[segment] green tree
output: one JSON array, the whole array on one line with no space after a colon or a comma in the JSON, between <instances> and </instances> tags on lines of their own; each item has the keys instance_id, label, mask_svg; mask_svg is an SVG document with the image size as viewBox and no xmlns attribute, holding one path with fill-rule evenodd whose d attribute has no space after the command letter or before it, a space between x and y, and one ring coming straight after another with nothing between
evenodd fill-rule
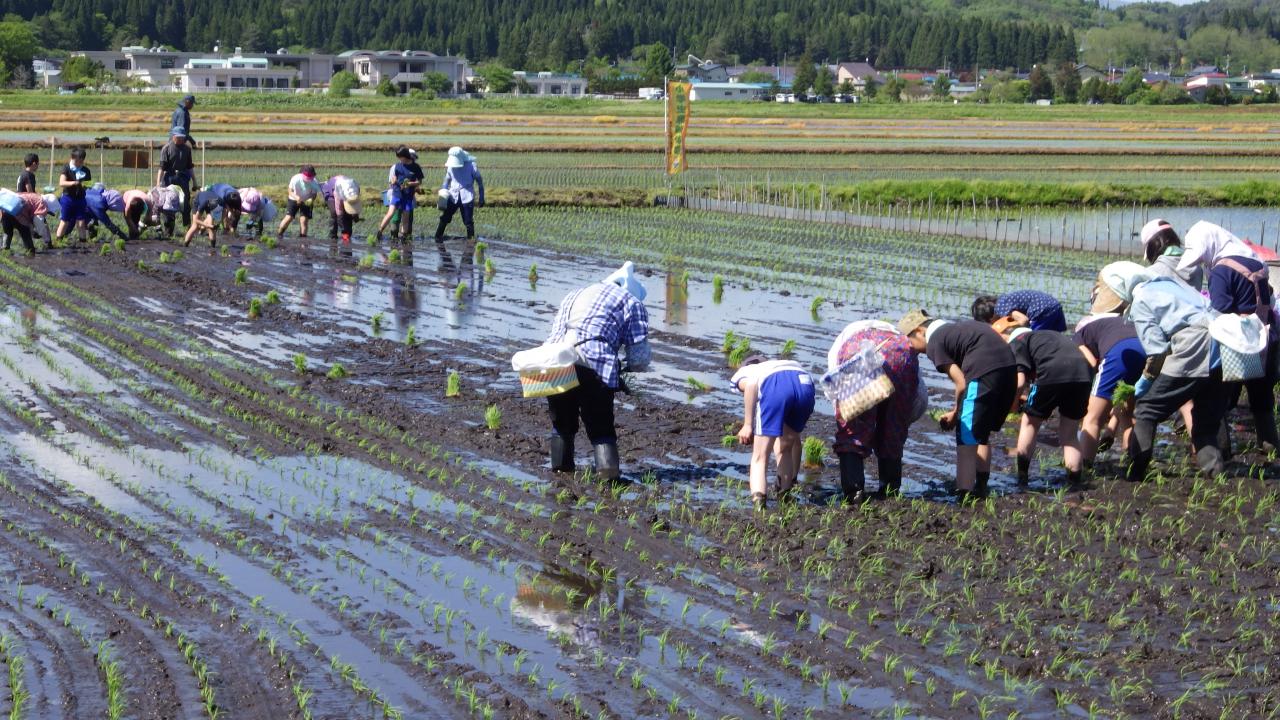
<instances>
[{"instance_id":1,"label":"green tree","mask_svg":"<svg viewBox=\"0 0 1280 720\"><path fill-rule=\"evenodd\" d=\"M935 98L941 100L950 97L951 86L951 82L948 76L944 75L939 75L934 83L932 93Z\"/></svg>"},{"instance_id":2,"label":"green tree","mask_svg":"<svg viewBox=\"0 0 1280 720\"><path fill-rule=\"evenodd\" d=\"M902 93L906 88L906 82L895 74L890 74L881 88L876 96L889 102L900 102Z\"/></svg>"},{"instance_id":3,"label":"green tree","mask_svg":"<svg viewBox=\"0 0 1280 720\"><path fill-rule=\"evenodd\" d=\"M737 78L739 82L767 84L771 82L775 79L773 74L757 70L749 70L740 74Z\"/></svg>"},{"instance_id":4,"label":"green tree","mask_svg":"<svg viewBox=\"0 0 1280 720\"><path fill-rule=\"evenodd\" d=\"M863 94L868 98L872 99L876 98L880 88L880 83L878 83L874 77L868 75L865 79Z\"/></svg>"},{"instance_id":5,"label":"green tree","mask_svg":"<svg viewBox=\"0 0 1280 720\"><path fill-rule=\"evenodd\" d=\"M477 68L477 74L484 79L487 92L494 93L505 93L510 92L516 83L513 70L499 63L492 62L481 65Z\"/></svg>"},{"instance_id":6,"label":"green tree","mask_svg":"<svg viewBox=\"0 0 1280 720\"><path fill-rule=\"evenodd\" d=\"M360 82L357 76L350 71L343 70L334 74L331 78L329 84L329 94L334 97L344 98L350 96L350 91L359 87Z\"/></svg>"},{"instance_id":7,"label":"green tree","mask_svg":"<svg viewBox=\"0 0 1280 720\"><path fill-rule=\"evenodd\" d=\"M834 93L834 79L829 69L824 65L817 68L813 85L815 95L829 97Z\"/></svg>"},{"instance_id":8,"label":"green tree","mask_svg":"<svg viewBox=\"0 0 1280 720\"><path fill-rule=\"evenodd\" d=\"M65 83L78 83L88 85L97 85L105 73L102 64L83 56L73 56L64 63L61 70L61 80Z\"/></svg>"},{"instance_id":9,"label":"green tree","mask_svg":"<svg viewBox=\"0 0 1280 720\"><path fill-rule=\"evenodd\" d=\"M383 77L376 87L376 93L381 96L388 97L394 97L398 94L396 86L391 82L389 78Z\"/></svg>"},{"instance_id":10,"label":"green tree","mask_svg":"<svg viewBox=\"0 0 1280 720\"><path fill-rule=\"evenodd\" d=\"M855 88L853 82L847 78L839 84L836 91L841 95L852 96L855 92Z\"/></svg>"},{"instance_id":11,"label":"green tree","mask_svg":"<svg viewBox=\"0 0 1280 720\"><path fill-rule=\"evenodd\" d=\"M1029 86L1029 99L1033 101L1053 98L1054 89L1052 81L1048 73L1044 70L1042 66L1037 65L1031 72L1028 78Z\"/></svg>"},{"instance_id":12,"label":"green tree","mask_svg":"<svg viewBox=\"0 0 1280 720\"><path fill-rule=\"evenodd\" d=\"M658 42L646 47L644 51L644 76L646 80L657 83L669 76L674 68L670 52L665 45Z\"/></svg>"},{"instance_id":13,"label":"green tree","mask_svg":"<svg viewBox=\"0 0 1280 720\"><path fill-rule=\"evenodd\" d=\"M1053 82L1058 101L1073 104L1078 102L1082 85L1080 75L1074 62L1063 62L1058 67L1054 75Z\"/></svg>"},{"instance_id":14,"label":"green tree","mask_svg":"<svg viewBox=\"0 0 1280 720\"><path fill-rule=\"evenodd\" d=\"M450 93L453 89L452 84L448 76L440 72L429 72L424 75L423 79L423 83L425 87L438 94Z\"/></svg>"},{"instance_id":15,"label":"green tree","mask_svg":"<svg viewBox=\"0 0 1280 720\"><path fill-rule=\"evenodd\" d=\"M798 94L807 94L813 86L816 78L816 71L812 57L806 51L797 62L792 84L792 92Z\"/></svg>"},{"instance_id":16,"label":"green tree","mask_svg":"<svg viewBox=\"0 0 1280 720\"><path fill-rule=\"evenodd\" d=\"M0 83L8 84L17 68L26 67L27 71L24 77L29 79L32 60L37 48L37 41L34 29L30 23L19 20L7 19L0 23Z\"/></svg>"},{"instance_id":17,"label":"green tree","mask_svg":"<svg viewBox=\"0 0 1280 720\"><path fill-rule=\"evenodd\" d=\"M1120 81L1117 86L1116 92L1121 102L1129 102L1129 98L1133 97L1137 93L1144 91L1146 87L1142 70L1138 68L1133 68L1126 72Z\"/></svg>"}]
</instances>

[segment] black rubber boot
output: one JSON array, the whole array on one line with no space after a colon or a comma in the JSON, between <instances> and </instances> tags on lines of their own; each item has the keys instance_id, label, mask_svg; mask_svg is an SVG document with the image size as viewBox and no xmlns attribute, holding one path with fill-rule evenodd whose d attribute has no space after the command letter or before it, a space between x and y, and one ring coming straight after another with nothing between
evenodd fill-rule
<instances>
[{"instance_id":1,"label":"black rubber boot","mask_svg":"<svg viewBox=\"0 0 1280 720\"><path fill-rule=\"evenodd\" d=\"M1199 468L1204 475L1208 477L1213 477L1225 471L1225 463L1224 458L1219 449L1213 446L1206 446L1196 450L1196 461Z\"/></svg>"},{"instance_id":2,"label":"black rubber boot","mask_svg":"<svg viewBox=\"0 0 1280 720\"><path fill-rule=\"evenodd\" d=\"M837 455L839 463L841 489L845 500L853 505L862 500L865 487L865 466L863 458L854 453L844 452Z\"/></svg>"},{"instance_id":3,"label":"black rubber boot","mask_svg":"<svg viewBox=\"0 0 1280 720\"><path fill-rule=\"evenodd\" d=\"M617 482L620 478L619 454L616 445L611 443L594 444L595 471L599 479L610 482Z\"/></svg>"},{"instance_id":4,"label":"black rubber boot","mask_svg":"<svg viewBox=\"0 0 1280 720\"><path fill-rule=\"evenodd\" d=\"M1130 482L1145 482L1147 472L1152 461L1155 425L1147 421L1137 421L1134 426L1129 453L1130 464L1125 479Z\"/></svg>"},{"instance_id":5,"label":"black rubber boot","mask_svg":"<svg viewBox=\"0 0 1280 720\"><path fill-rule=\"evenodd\" d=\"M1083 488L1083 471L1067 471L1067 481L1068 489L1075 491Z\"/></svg>"},{"instance_id":6,"label":"black rubber boot","mask_svg":"<svg viewBox=\"0 0 1280 720\"><path fill-rule=\"evenodd\" d=\"M977 472L973 491L973 495L977 498L982 499L988 497L989 493L989 483L990 471L986 472Z\"/></svg>"},{"instance_id":7,"label":"black rubber boot","mask_svg":"<svg viewBox=\"0 0 1280 720\"><path fill-rule=\"evenodd\" d=\"M878 458L878 471L880 483L880 487L876 494L877 498L896 497L900 495L903 469L902 460L898 458Z\"/></svg>"},{"instance_id":8,"label":"black rubber boot","mask_svg":"<svg viewBox=\"0 0 1280 720\"><path fill-rule=\"evenodd\" d=\"M1019 455L1016 457L1017 475L1017 483L1021 486L1025 486L1029 484L1029 471L1031 463L1031 458Z\"/></svg>"},{"instance_id":9,"label":"black rubber boot","mask_svg":"<svg viewBox=\"0 0 1280 720\"><path fill-rule=\"evenodd\" d=\"M553 434L550 438L550 457L551 469L555 472L573 473L575 469L574 447L572 438L567 439L557 434Z\"/></svg>"},{"instance_id":10,"label":"black rubber boot","mask_svg":"<svg viewBox=\"0 0 1280 720\"><path fill-rule=\"evenodd\" d=\"M789 504L794 502L794 490L797 482L797 478L784 479L778 475L777 480L778 490L777 495L779 504Z\"/></svg>"},{"instance_id":11,"label":"black rubber boot","mask_svg":"<svg viewBox=\"0 0 1280 720\"><path fill-rule=\"evenodd\" d=\"M1219 428L1217 439L1219 453L1217 459L1223 462L1229 461L1234 455L1229 422L1227 417L1224 416Z\"/></svg>"}]
</instances>

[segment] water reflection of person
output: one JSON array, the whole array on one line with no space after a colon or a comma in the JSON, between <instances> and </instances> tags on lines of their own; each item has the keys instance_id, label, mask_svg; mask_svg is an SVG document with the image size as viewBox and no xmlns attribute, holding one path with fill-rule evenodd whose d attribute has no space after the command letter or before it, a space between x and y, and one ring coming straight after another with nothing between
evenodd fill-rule
<instances>
[{"instance_id":1,"label":"water reflection of person","mask_svg":"<svg viewBox=\"0 0 1280 720\"><path fill-rule=\"evenodd\" d=\"M688 319L688 291L683 269L676 268L669 271L666 278L666 308L664 319L669 328L687 325Z\"/></svg>"},{"instance_id":2,"label":"water reflection of person","mask_svg":"<svg viewBox=\"0 0 1280 720\"><path fill-rule=\"evenodd\" d=\"M419 299L413 274L397 273L392 278L390 289L393 309L399 328L403 331L417 320L419 312Z\"/></svg>"},{"instance_id":3,"label":"water reflection of person","mask_svg":"<svg viewBox=\"0 0 1280 720\"><path fill-rule=\"evenodd\" d=\"M587 601L601 594L602 587L583 577L551 569L544 569L538 572L519 567L516 572L517 589L510 605L511 616L523 619L549 633L559 633L572 639L581 648L596 647L599 643L600 629L594 621L598 614L584 611Z\"/></svg>"}]
</instances>

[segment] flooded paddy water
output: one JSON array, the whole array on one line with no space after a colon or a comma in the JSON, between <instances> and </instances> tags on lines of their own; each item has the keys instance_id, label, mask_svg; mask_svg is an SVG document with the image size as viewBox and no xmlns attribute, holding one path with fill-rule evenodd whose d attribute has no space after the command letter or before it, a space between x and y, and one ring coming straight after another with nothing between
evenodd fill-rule
<instances>
[{"instance_id":1,"label":"flooded paddy water","mask_svg":"<svg viewBox=\"0 0 1280 720\"><path fill-rule=\"evenodd\" d=\"M126 717L701 718L989 717L1266 715L1275 711L1277 482L1266 459L1242 450L1230 479L1193 480L1175 460L1160 481L1136 488L1102 477L1085 491L1066 493L1048 447L1031 488L1018 490L998 452L995 500L967 509L943 500L954 451L927 416L912 430L903 499L853 508L834 504L835 467L807 469L800 502L760 517L748 511L745 451L721 444L741 416L720 342L729 330L771 354L791 341L796 360L818 372L831 340L850 320L895 316L918 297L832 239L794 246L807 265L712 271L696 248L677 256L655 242L566 246L521 234L507 211L483 249L462 242L343 246L291 238L271 249L228 238L226 255L192 247L180 261L160 263L161 242L140 242L106 256L71 247L24 260L0 256L0 480L5 558L0 564L0 632L31 717L91 717L119 705ZM543 341L561 296L604 276L630 255L644 266L656 362L617 402L625 485L547 472L545 403L520 398L509 355ZM959 306L974 282L982 248L956 246L928 260L958 276L941 306ZM844 284L884 283L885 292L833 294L813 311L823 266ZM871 254L921 241L887 233L859 240ZM1091 269L1075 258L1062 287L1087 294ZM807 433L830 441L830 407L819 407ZM280 300L249 320L248 303L273 291ZM928 373L935 407L947 403L948 383ZM460 397L444 397L449 372L461 376ZM482 419L493 404L503 413L497 430ZM1027 279L1006 272L992 289Z\"/></svg>"}]
</instances>

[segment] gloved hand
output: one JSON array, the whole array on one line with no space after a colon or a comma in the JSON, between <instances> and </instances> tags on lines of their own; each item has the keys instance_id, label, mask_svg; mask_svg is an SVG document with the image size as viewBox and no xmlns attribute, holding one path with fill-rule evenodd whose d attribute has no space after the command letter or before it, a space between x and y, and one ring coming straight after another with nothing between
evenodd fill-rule
<instances>
[{"instance_id":1,"label":"gloved hand","mask_svg":"<svg viewBox=\"0 0 1280 720\"><path fill-rule=\"evenodd\" d=\"M1135 390L1134 394L1135 398L1141 398L1149 391L1154 380L1145 375L1144 374L1135 384Z\"/></svg>"}]
</instances>

